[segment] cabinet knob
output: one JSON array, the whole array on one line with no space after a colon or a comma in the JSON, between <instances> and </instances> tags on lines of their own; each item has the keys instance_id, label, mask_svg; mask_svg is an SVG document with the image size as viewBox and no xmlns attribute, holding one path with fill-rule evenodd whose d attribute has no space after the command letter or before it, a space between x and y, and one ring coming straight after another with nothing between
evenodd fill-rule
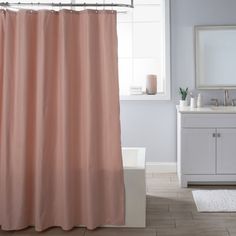
<instances>
[{"instance_id":1,"label":"cabinet knob","mask_svg":"<svg viewBox=\"0 0 236 236\"><path fill-rule=\"evenodd\" d=\"M213 133L212 136L214 139L216 137L216 133Z\"/></svg>"},{"instance_id":2,"label":"cabinet knob","mask_svg":"<svg viewBox=\"0 0 236 236\"><path fill-rule=\"evenodd\" d=\"M218 138L222 136L221 135L220 133L217 133L217 136Z\"/></svg>"}]
</instances>

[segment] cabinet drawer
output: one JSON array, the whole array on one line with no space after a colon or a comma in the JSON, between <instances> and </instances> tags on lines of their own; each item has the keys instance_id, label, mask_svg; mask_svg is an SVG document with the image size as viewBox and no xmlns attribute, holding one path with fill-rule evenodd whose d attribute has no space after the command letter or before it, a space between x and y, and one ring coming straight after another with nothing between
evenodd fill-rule
<instances>
[{"instance_id":1,"label":"cabinet drawer","mask_svg":"<svg viewBox=\"0 0 236 236\"><path fill-rule=\"evenodd\" d=\"M236 114L181 114L181 126L184 128L217 128L236 128Z\"/></svg>"},{"instance_id":2,"label":"cabinet drawer","mask_svg":"<svg viewBox=\"0 0 236 236\"><path fill-rule=\"evenodd\" d=\"M217 133L219 134L219 138L217 138L217 174L236 174L236 128L232 129L217 129Z\"/></svg>"},{"instance_id":3,"label":"cabinet drawer","mask_svg":"<svg viewBox=\"0 0 236 236\"><path fill-rule=\"evenodd\" d=\"M182 172L184 174L215 174L216 166L216 159L215 161L216 152L215 154L216 149L215 147L216 143L216 139L213 135L217 130L212 128L210 129L193 129L182 129L182 143L181 150Z\"/></svg>"}]
</instances>

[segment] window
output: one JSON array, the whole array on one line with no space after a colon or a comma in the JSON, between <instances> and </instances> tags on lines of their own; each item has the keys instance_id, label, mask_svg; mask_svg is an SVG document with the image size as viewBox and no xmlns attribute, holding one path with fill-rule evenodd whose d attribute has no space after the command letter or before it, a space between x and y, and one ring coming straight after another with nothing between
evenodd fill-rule
<instances>
[{"instance_id":1,"label":"window","mask_svg":"<svg viewBox=\"0 0 236 236\"><path fill-rule=\"evenodd\" d=\"M121 99L128 100L166 100L170 99L170 42L169 9L169 0L134 0L134 9L120 8L114 10L118 11L117 17L118 41L119 71L119 75L120 93ZM157 75L157 95L150 96L140 95L130 96L130 86L142 86L142 90L145 91L146 77L149 74L153 74ZM130 4L130 0L85 0L86 3L126 3ZM64 3L81 3L81 0L60 0ZM61 2L58 0L43 0L40 2L56 3ZM31 0L25 0L22 2L34 2ZM40 6L39 9L51 8ZM17 2L14 0L8 0L8 2ZM32 6L25 7L23 8L32 8ZM61 8L53 8L57 10ZM102 7L97 9L103 9Z\"/></svg>"},{"instance_id":2,"label":"window","mask_svg":"<svg viewBox=\"0 0 236 236\"><path fill-rule=\"evenodd\" d=\"M118 45L119 67L119 73L120 93L121 99L128 100L151 100L159 100L170 99L170 58L169 19L169 0L134 0L135 8L125 13L118 13L118 21L117 25L118 33ZM153 96L137 95L130 96L130 86L142 86L143 91L145 91L146 83L146 76L149 74L153 74L157 75L157 95Z\"/></svg>"}]
</instances>

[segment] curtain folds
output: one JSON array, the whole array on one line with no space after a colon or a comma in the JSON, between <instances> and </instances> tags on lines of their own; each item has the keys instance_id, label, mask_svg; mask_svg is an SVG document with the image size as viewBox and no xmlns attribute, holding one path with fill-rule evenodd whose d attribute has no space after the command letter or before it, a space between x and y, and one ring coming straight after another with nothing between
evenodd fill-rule
<instances>
[{"instance_id":1,"label":"curtain folds","mask_svg":"<svg viewBox=\"0 0 236 236\"><path fill-rule=\"evenodd\" d=\"M84 225L91 230L105 224L120 225L124 224L124 185L121 152L119 110L116 15L113 11L98 11L88 10L80 12L64 10L58 12L50 11L33 11L21 10L17 12L0 10L0 17L0 193L0 224L3 230L18 230L33 224L38 232L52 226L60 226L67 231L75 226Z\"/></svg>"}]
</instances>

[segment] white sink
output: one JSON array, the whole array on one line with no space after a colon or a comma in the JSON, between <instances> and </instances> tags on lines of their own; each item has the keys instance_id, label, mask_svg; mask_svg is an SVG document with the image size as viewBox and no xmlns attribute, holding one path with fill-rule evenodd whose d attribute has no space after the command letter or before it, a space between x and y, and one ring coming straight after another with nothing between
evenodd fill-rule
<instances>
[{"instance_id":1,"label":"white sink","mask_svg":"<svg viewBox=\"0 0 236 236\"><path fill-rule=\"evenodd\" d=\"M235 112L236 110L236 106L212 106L211 109L215 111L230 112L230 111Z\"/></svg>"},{"instance_id":2,"label":"white sink","mask_svg":"<svg viewBox=\"0 0 236 236\"><path fill-rule=\"evenodd\" d=\"M236 113L236 106L207 106L199 108L192 108L188 106L189 107L181 107L177 106L178 111L181 113Z\"/></svg>"}]
</instances>

